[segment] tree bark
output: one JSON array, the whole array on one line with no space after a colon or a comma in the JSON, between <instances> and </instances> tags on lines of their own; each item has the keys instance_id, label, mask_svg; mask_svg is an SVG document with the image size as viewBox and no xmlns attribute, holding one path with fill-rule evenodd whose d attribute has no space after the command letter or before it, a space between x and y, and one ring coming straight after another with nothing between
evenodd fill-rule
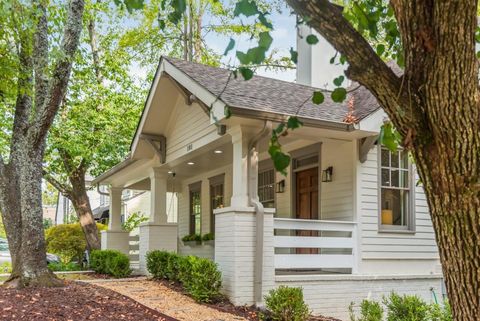
<instances>
[{"instance_id":1,"label":"tree bark","mask_svg":"<svg viewBox=\"0 0 480 321\"><path fill-rule=\"evenodd\" d=\"M61 49L64 54L57 62L47 83L46 73L48 46L47 22L46 10L43 2L33 1L34 17L27 17L36 22L33 38L28 32L20 31L22 35L20 44L18 90L8 164L0 156L0 208L5 226L12 260L12 273L5 286L23 287L28 286L58 286L64 284L47 268L45 242L42 221L43 217L41 191L42 164L45 148L45 139L54 117L65 94L70 74L73 58L78 46L81 31L84 6L84 0L70 0ZM33 70L35 70L36 84L33 84ZM34 106L32 96L36 97Z\"/></svg>"},{"instance_id":2,"label":"tree bark","mask_svg":"<svg viewBox=\"0 0 480 321\"><path fill-rule=\"evenodd\" d=\"M425 1L395 0L391 1L398 24L405 56L405 68L402 76L396 76L376 54L365 39L357 32L343 16L341 8L325 0L286 0L298 14L309 18L308 23L330 42L349 61L348 76L369 89L381 105L398 131L402 134L404 147L412 153L427 199L437 242L450 304L455 321L480 321L480 114L478 78L478 63L475 53L475 31L477 27L477 1Z\"/></svg>"}]
</instances>

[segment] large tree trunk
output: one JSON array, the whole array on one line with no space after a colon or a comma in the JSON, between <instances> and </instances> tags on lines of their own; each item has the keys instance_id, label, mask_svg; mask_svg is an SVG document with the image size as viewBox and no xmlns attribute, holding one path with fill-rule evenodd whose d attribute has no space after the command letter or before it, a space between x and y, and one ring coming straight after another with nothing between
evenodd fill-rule
<instances>
[{"instance_id":1,"label":"large tree trunk","mask_svg":"<svg viewBox=\"0 0 480 321\"><path fill-rule=\"evenodd\" d=\"M396 17L404 50L405 66L403 75L398 76L380 59L368 43L343 16L341 8L325 0L286 0L298 14L310 18L307 22L346 57L349 64L347 75L370 90L384 109L395 127L403 137L403 146L412 153L426 194L437 242L449 299L455 321L480 321L480 115L478 62L476 55L475 33L478 25L476 0L446 1L428 1L394 0L390 2Z\"/></svg>"},{"instance_id":2,"label":"large tree trunk","mask_svg":"<svg viewBox=\"0 0 480 321\"><path fill-rule=\"evenodd\" d=\"M69 178L72 186L72 190L69 196L80 222L86 239L88 250L101 249L101 244L99 234L93 215L85 184L85 173L83 169L74 173Z\"/></svg>"}]
</instances>

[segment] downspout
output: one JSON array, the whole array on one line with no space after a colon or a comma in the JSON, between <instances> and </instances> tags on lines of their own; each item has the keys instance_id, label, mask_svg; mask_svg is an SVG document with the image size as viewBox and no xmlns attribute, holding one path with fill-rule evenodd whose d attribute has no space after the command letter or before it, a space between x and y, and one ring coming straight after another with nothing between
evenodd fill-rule
<instances>
[{"instance_id":1,"label":"downspout","mask_svg":"<svg viewBox=\"0 0 480 321\"><path fill-rule=\"evenodd\" d=\"M248 146L247 168L248 178L248 189L249 205L254 207L256 214L256 239L254 265L254 299L257 306L260 306L262 302L263 282L264 245L264 208L258 197L258 145L259 141L268 135L272 129L272 121L265 121L263 129L253 137Z\"/></svg>"}]
</instances>

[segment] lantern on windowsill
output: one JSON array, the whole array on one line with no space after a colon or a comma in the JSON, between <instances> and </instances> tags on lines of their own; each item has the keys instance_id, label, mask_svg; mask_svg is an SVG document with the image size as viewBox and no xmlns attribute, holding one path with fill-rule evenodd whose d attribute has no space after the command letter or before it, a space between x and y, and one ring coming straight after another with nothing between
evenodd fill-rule
<instances>
[{"instance_id":1,"label":"lantern on windowsill","mask_svg":"<svg viewBox=\"0 0 480 321\"><path fill-rule=\"evenodd\" d=\"M333 171L333 167L331 166L329 166L329 167L322 171L322 182L332 182Z\"/></svg>"},{"instance_id":2,"label":"lantern on windowsill","mask_svg":"<svg viewBox=\"0 0 480 321\"><path fill-rule=\"evenodd\" d=\"M393 212L390 208L388 200L385 204L385 209L382 209L381 214L381 224L384 225L393 225Z\"/></svg>"}]
</instances>

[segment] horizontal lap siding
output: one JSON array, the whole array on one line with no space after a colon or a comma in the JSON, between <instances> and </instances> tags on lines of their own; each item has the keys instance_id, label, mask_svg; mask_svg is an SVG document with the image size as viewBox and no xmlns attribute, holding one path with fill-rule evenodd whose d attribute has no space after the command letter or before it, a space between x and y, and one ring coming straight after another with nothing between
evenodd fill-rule
<instances>
[{"instance_id":1,"label":"horizontal lap siding","mask_svg":"<svg viewBox=\"0 0 480 321\"><path fill-rule=\"evenodd\" d=\"M421 186L415 187L415 216L416 232L413 234L407 234L378 232L378 222L379 212L378 195L379 191L378 182L378 172L377 161L378 149L376 145L375 147L371 149L365 162L359 166L359 170L360 188L359 193L360 200L359 204L361 217L362 255L363 258L373 258L377 259L386 258L411 259L415 258L428 259L436 259L438 255L434 232L432 226L424 193Z\"/></svg>"},{"instance_id":2,"label":"horizontal lap siding","mask_svg":"<svg viewBox=\"0 0 480 321\"><path fill-rule=\"evenodd\" d=\"M209 117L202 108L195 104L189 106L185 104L183 97L178 99L175 111L170 120L166 136L167 138L167 161L174 154L178 152L186 151L187 145L192 143L203 138L217 131L215 125L211 124ZM193 146L193 149L195 149L200 146Z\"/></svg>"}]
</instances>

